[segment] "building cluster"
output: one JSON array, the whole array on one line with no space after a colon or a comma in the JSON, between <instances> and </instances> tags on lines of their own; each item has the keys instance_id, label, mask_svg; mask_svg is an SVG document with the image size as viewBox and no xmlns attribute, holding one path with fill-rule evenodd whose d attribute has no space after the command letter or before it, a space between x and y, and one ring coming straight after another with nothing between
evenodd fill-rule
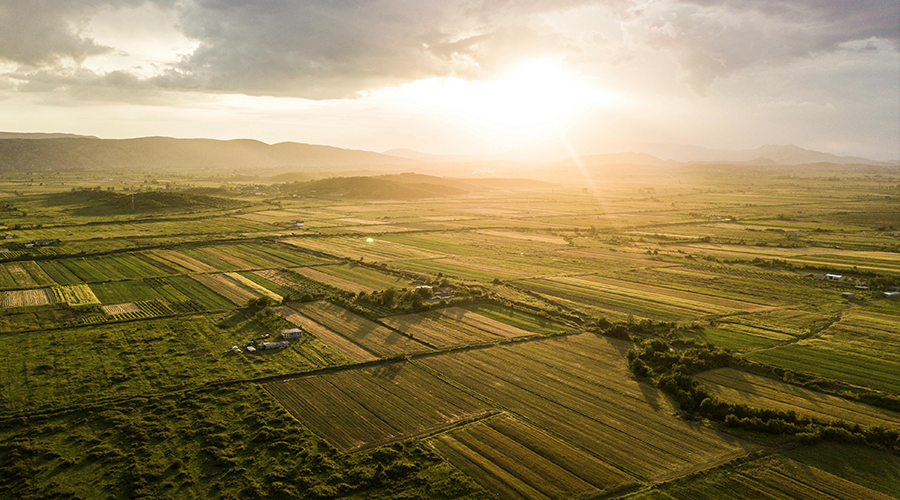
<instances>
[{"instance_id":1,"label":"building cluster","mask_svg":"<svg viewBox=\"0 0 900 500\"><path fill-rule=\"evenodd\" d=\"M271 342L256 342L250 341L244 347L245 351L252 353L260 350L269 350L284 349L291 346L289 340L301 338L304 334L303 330L299 328L283 329L279 335L286 340ZM241 353L243 352L241 348L237 346L232 346L230 350L235 353Z\"/></svg>"}]
</instances>

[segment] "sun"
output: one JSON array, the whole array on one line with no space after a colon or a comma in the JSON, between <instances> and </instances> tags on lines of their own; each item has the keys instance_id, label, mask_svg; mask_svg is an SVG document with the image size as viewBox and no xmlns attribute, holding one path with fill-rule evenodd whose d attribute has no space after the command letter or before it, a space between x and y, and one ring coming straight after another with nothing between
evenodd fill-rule
<instances>
[{"instance_id":1,"label":"sun","mask_svg":"<svg viewBox=\"0 0 900 500\"><path fill-rule=\"evenodd\" d=\"M374 97L390 99L395 104L420 112L426 110L486 131L497 137L513 137L534 136L553 132L592 108L612 105L621 99L614 94L586 84L557 61L549 59L536 59L519 64L490 81L471 81L456 77L427 79L373 93Z\"/></svg>"}]
</instances>

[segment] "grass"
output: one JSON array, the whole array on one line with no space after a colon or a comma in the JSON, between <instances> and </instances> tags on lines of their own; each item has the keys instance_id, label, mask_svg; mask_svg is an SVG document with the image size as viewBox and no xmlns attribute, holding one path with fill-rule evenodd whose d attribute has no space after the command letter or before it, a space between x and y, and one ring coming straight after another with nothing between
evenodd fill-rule
<instances>
[{"instance_id":1,"label":"grass","mask_svg":"<svg viewBox=\"0 0 900 500\"><path fill-rule=\"evenodd\" d=\"M100 491L115 498L286 498L339 497L357 499L448 498L484 498L488 493L430 451L415 443L403 443L352 454L340 453L295 420L264 391L254 385L239 386L110 403L90 410L78 410L32 419L27 423L13 420L0 421L0 496L11 498L92 498Z\"/></svg>"},{"instance_id":2,"label":"grass","mask_svg":"<svg viewBox=\"0 0 900 500\"><path fill-rule=\"evenodd\" d=\"M17 357L0 360L0 372L5 374L0 385L2 411L6 413L47 409L109 398L157 393L200 386L206 382L257 377L311 369L345 362L345 358L314 338L306 338L283 350L253 354L235 354L228 349L232 346L275 337L281 328L289 327L287 323L271 325L238 313L221 314L147 320L134 322L92 325L41 332L36 342L32 334L0 335L0 346L5 350L15 349Z\"/></svg>"}]
</instances>

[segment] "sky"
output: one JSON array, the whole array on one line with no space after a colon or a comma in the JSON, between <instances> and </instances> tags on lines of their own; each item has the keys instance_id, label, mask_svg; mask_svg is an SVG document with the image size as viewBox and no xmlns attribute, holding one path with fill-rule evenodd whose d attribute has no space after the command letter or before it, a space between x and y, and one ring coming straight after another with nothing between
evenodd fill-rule
<instances>
[{"instance_id":1,"label":"sky","mask_svg":"<svg viewBox=\"0 0 900 500\"><path fill-rule=\"evenodd\" d=\"M881 160L900 159L900 2L893 0L443 0L0 0L0 130L14 132L65 132L112 138L155 136L257 139L269 143L291 141L377 151L406 148L433 154L488 158L539 159L639 150L642 143L689 144L718 149L752 149L765 144L794 144L808 149Z\"/></svg>"}]
</instances>

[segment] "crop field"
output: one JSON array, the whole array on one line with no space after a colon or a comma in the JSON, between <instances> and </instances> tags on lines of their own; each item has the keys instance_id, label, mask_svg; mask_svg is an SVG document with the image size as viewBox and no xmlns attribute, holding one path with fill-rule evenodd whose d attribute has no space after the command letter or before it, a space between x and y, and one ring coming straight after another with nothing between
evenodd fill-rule
<instances>
[{"instance_id":1,"label":"crop field","mask_svg":"<svg viewBox=\"0 0 900 500\"><path fill-rule=\"evenodd\" d=\"M481 483L485 488L498 494L501 498L518 499L564 499L596 496L634 484L632 478L582 451L539 430L507 416L496 416L441 434L430 440L429 444L458 468Z\"/></svg>"},{"instance_id":2,"label":"crop field","mask_svg":"<svg viewBox=\"0 0 900 500\"><path fill-rule=\"evenodd\" d=\"M343 346L347 341L377 357L383 357L397 354L429 351L428 347L410 338L348 311L331 303L319 301L310 303L299 304L292 306L294 310L342 337L345 341L333 346L337 349L351 356ZM328 344L328 340L322 339Z\"/></svg>"},{"instance_id":3,"label":"crop field","mask_svg":"<svg viewBox=\"0 0 900 500\"><path fill-rule=\"evenodd\" d=\"M234 307L233 303L221 295L215 292L190 276L173 276L148 280L154 291L167 301L175 305L181 304L185 311L230 309Z\"/></svg>"},{"instance_id":4,"label":"crop field","mask_svg":"<svg viewBox=\"0 0 900 500\"><path fill-rule=\"evenodd\" d=\"M134 280L112 281L92 284L91 288L100 302L104 304L113 304L136 301L157 299L161 297L149 283L156 280L151 278L150 280Z\"/></svg>"},{"instance_id":5,"label":"crop field","mask_svg":"<svg viewBox=\"0 0 900 500\"><path fill-rule=\"evenodd\" d=\"M2 265L12 281L12 287L23 288L29 288L38 286L37 282L33 279L21 263L16 262L12 263L7 263Z\"/></svg>"},{"instance_id":6,"label":"crop field","mask_svg":"<svg viewBox=\"0 0 900 500\"><path fill-rule=\"evenodd\" d=\"M459 345L477 344L495 341L513 336L514 331L508 331L503 335L476 326L478 322L471 318L480 315L456 308L450 308L456 311L445 313L446 309L430 312L382 318L382 322L395 329L411 336L422 343L435 348L444 348ZM519 335L530 335L530 333L520 329ZM470 318L468 323L462 320L467 314Z\"/></svg>"},{"instance_id":7,"label":"crop field","mask_svg":"<svg viewBox=\"0 0 900 500\"><path fill-rule=\"evenodd\" d=\"M108 315L112 315L132 313L136 313L142 310L133 302L128 303L116 304L102 306L102 311Z\"/></svg>"},{"instance_id":8,"label":"crop field","mask_svg":"<svg viewBox=\"0 0 900 500\"><path fill-rule=\"evenodd\" d=\"M258 290L249 287L243 283L223 274L198 274L190 276L197 282L214 291L219 295L226 298L236 305L243 306L251 299L255 299L263 295Z\"/></svg>"},{"instance_id":9,"label":"crop field","mask_svg":"<svg viewBox=\"0 0 900 500\"><path fill-rule=\"evenodd\" d=\"M484 317L495 320L526 331L538 334L553 334L571 329L563 324L551 319L537 316L505 307L489 304L474 304L472 305L463 306L463 309L470 311Z\"/></svg>"},{"instance_id":10,"label":"crop field","mask_svg":"<svg viewBox=\"0 0 900 500\"><path fill-rule=\"evenodd\" d=\"M636 496L629 497L635 500L687 500L708 499L737 500L751 497L762 500L819 500L823 498L885 500L891 497L816 468L779 456L775 456L744 464L731 469L715 470L699 478L675 482Z\"/></svg>"},{"instance_id":11,"label":"crop field","mask_svg":"<svg viewBox=\"0 0 900 500\"><path fill-rule=\"evenodd\" d=\"M900 488L900 456L886 451L863 446L834 443L820 443L814 446L805 446L796 448L783 453L789 458L815 468L853 482L886 495L895 497Z\"/></svg>"},{"instance_id":12,"label":"crop field","mask_svg":"<svg viewBox=\"0 0 900 500\"><path fill-rule=\"evenodd\" d=\"M243 243L232 245L226 245L217 248L223 253L228 254L241 260L253 264L248 268L284 268L298 266L317 265L327 261L285 245L254 243Z\"/></svg>"},{"instance_id":13,"label":"crop field","mask_svg":"<svg viewBox=\"0 0 900 500\"><path fill-rule=\"evenodd\" d=\"M745 403L753 407L792 410L798 413L826 421L839 419L864 425L878 424L896 427L900 427L900 413L882 409L805 389L761 376L751 374L728 368L723 368L702 373L698 378L710 392L725 401L736 403Z\"/></svg>"},{"instance_id":14,"label":"crop field","mask_svg":"<svg viewBox=\"0 0 900 500\"><path fill-rule=\"evenodd\" d=\"M589 277L557 277L553 278L517 281L516 286L582 305L589 309L613 316L627 314L653 319L691 319L714 315L733 314L741 310L734 307L739 306L744 310L748 310L755 306L747 303L737 303L724 299L717 299L696 294L687 294L650 286L647 290L641 290L640 285L622 282L616 283Z\"/></svg>"},{"instance_id":15,"label":"crop field","mask_svg":"<svg viewBox=\"0 0 900 500\"><path fill-rule=\"evenodd\" d=\"M819 335L786 346L752 352L748 357L798 371L812 373L852 383L900 394L900 380L897 369L900 364L900 325L895 316L866 310L851 310L844 313L839 321L828 328Z\"/></svg>"},{"instance_id":16,"label":"crop field","mask_svg":"<svg viewBox=\"0 0 900 500\"><path fill-rule=\"evenodd\" d=\"M501 321L496 320L471 311L472 310L454 307L449 307L436 310L436 312L445 318L457 322L482 330L502 338L510 338L531 335L531 332Z\"/></svg>"},{"instance_id":17,"label":"crop field","mask_svg":"<svg viewBox=\"0 0 900 500\"><path fill-rule=\"evenodd\" d=\"M318 283L292 271L276 270L260 270L253 273L273 284L287 291L297 292L299 294L308 293L317 294L322 293L322 286Z\"/></svg>"},{"instance_id":18,"label":"crop field","mask_svg":"<svg viewBox=\"0 0 900 500\"><path fill-rule=\"evenodd\" d=\"M52 289L57 302L63 302L70 306L78 306L100 304L100 300L96 296L89 285L76 285L53 287Z\"/></svg>"},{"instance_id":19,"label":"crop field","mask_svg":"<svg viewBox=\"0 0 900 500\"><path fill-rule=\"evenodd\" d=\"M280 315L286 320L292 324L301 328L303 331L312 335L349 359L359 362L370 361L377 359L380 357L365 349L343 336L312 320L302 315L292 308L284 306L273 308L273 312Z\"/></svg>"},{"instance_id":20,"label":"crop field","mask_svg":"<svg viewBox=\"0 0 900 500\"><path fill-rule=\"evenodd\" d=\"M233 345L245 343L247 339L259 338L277 332L252 320L223 314L216 315L156 319L119 323L98 324L41 332L39 342L32 333L0 335L0 347L4 350L16 349L17 356L0 358L0 412L16 412L38 408L47 409L106 398L132 396L149 392L167 391L199 386L207 382L256 377L317 368L343 363L344 358L316 339L302 339L287 349L270 352L235 354L228 349Z\"/></svg>"},{"instance_id":21,"label":"crop field","mask_svg":"<svg viewBox=\"0 0 900 500\"><path fill-rule=\"evenodd\" d=\"M391 287L400 288L410 285L410 281L404 278L385 273L352 263L318 266L314 268L304 268L328 274L346 281L354 283L358 286L367 288L366 292L370 292L376 290L384 290ZM351 290L357 292L361 290ZM341 289L346 287L339 286Z\"/></svg>"},{"instance_id":22,"label":"crop field","mask_svg":"<svg viewBox=\"0 0 900 500\"><path fill-rule=\"evenodd\" d=\"M374 288L322 271L321 268L298 267L291 270L307 278L338 288L351 291L355 293L364 292L369 293L375 290Z\"/></svg>"},{"instance_id":23,"label":"crop field","mask_svg":"<svg viewBox=\"0 0 900 500\"><path fill-rule=\"evenodd\" d=\"M152 253L184 269L188 272L203 273L215 272L219 270L198 260L176 251L170 250L151 250Z\"/></svg>"},{"instance_id":24,"label":"crop field","mask_svg":"<svg viewBox=\"0 0 900 500\"><path fill-rule=\"evenodd\" d=\"M795 340L795 337L781 332L734 323L723 322L714 327L705 327L701 330L683 333L683 337L692 338L699 342L709 342L716 345L739 351L772 347L779 344Z\"/></svg>"},{"instance_id":25,"label":"crop field","mask_svg":"<svg viewBox=\"0 0 900 500\"><path fill-rule=\"evenodd\" d=\"M52 304L56 302L56 297L52 290L47 288L40 289L16 290L0 292L0 307L5 308L30 307Z\"/></svg>"},{"instance_id":26,"label":"crop field","mask_svg":"<svg viewBox=\"0 0 900 500\"><path fill-rule=\"evenodd\" d=\"M558 340L549 340L461 352L425 358L422 363L489 399L501 408L548 432L593 454L609 465L644 479L660 478L688 470L700 464L717 462L747 453L754 445L675 418L667 399L656 389L628 378L623 355L630 343L585 334Z\"/></svg>"},{"instance_id":27,"label":"crop field","mask_svg":"<svg viewBox=\"0 0 900 500\"><path fill-rule=\"evenodd\" d=\"M367 237L363 235L358 237L304 238L288 238L283 241L287 243L302 248L331 255L340 258L349 258L353 260L365 259L366 261L375 262L429 258L444 256L442 253L432 252L380 238L373 238L373 242L367 242Z\"/></svg>"},{"instance_id":28,"label":"crop field","mask_svg":"<svg viewBox=\"0 0 900 500\"><path fill-rule=\"evenodd\" d=\"M482 402L409 363L401 362L370 368L345 370L333 373L303 377L265 384L265 388L294 415L306 425L340 449L347 451L385 443L439 429L455 422L489 412L490 408Z\"/></svg>"},{"instance_id":29,"label":"crop field","mask_svg":"<svg viewBox=\"0 0 900 500\"><path fill-rule=\"evenodd\" d=\"M195 250L199 253L203 253L204 257L195 257L206 262L216 262L225 264L224 266L220 264L216 266L223 270L252 269L258 266L253 263L230 254L216 247L204 247Z\"/></svg>"},{"instance_id":30,"label":"crop field","mask_svg":"<svg viewBox=\"0 0 900 500\"><path fill-rule=\"evenodd\" d=\"M387 193L303 192L305 179L332 174L291 169L112 172L0 172L0 234L11 233L0 257L0 498L256 498L620 500L887 498L900 492L900 461L887 433L869 425L900 429L895 397L900 396L900 301L883 295L900 283L900 223L896 222L900 175L893 166L671 165L648 170L585 166L584 175L597 175L593 187L574 170L548 184L508 179L388 176L384 179L463 186L469 194L402 200ZM697 383L724 402L812 417L831 426L797 434L794 426L722 421L670 384ZM248 349L277 339L292 326L305 332L282 349ZM131 194L178 203L148 207L116 206ZM446 290L450 298L423 301L410 291L422 284ZM681 372L664 364L679 359L700 369ZM639 349L651 376L646 378L631 349ZM846 276L842 282L815 279L830 272ZM26 242L57 238L57 243L24 248ZM740 358L764 363L739 372Z\"/></svg>"},{"instance_id":31,"label":"crop field","mask_svg":"<svg viewBox=\"0 0 900 500\"><path fill-rule=\"evenodd\" d=\"M250 289L263 296L268 297L274 301L279 302L281 301L283 297L258 283L236 272L227 272L223 274L229 277Z\"/></svg>"}]
</instances>

